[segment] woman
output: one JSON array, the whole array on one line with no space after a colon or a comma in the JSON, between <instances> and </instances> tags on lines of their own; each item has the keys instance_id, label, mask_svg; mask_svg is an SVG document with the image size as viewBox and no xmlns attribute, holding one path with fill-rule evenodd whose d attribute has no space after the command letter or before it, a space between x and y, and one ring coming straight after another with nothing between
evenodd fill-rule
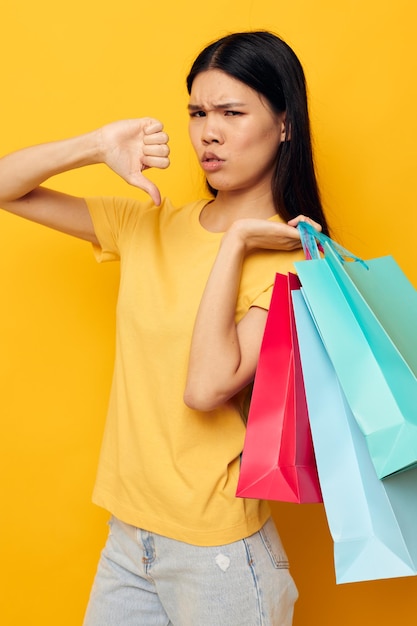
<instances>
[{"instance_id":1,"label":"woman","mask_svg":"<svg viewBox=\"0 0 417 626\"><path fill-rule=\"evenodd\" d=\"M297 593L288 569L287 559L265 502L235 498L235 493L245 429L241 411L254 375L275 273L292 271L294 261L302 257L296 224L305 218L327 231L313 167L304 75L296 55L282 40L266 31L230 35L208 46L197 58L187 79L189 95L190 137L212 195L178 209L142 174L149 167L166 168L169 164L168 137L159 121L149 118L119 121L82 136L24 149L0 160L0 205L6 210L92 242L98 260L121 260L114 380L93 501L111 512L109 539L103 551L85 619L85 626L123 625L225 626L290 625ZM150 194L151 201L115 198L77 198L41 187L48 178L63 171L103 162L128 182Z\"/></svg>"}]
</instances>

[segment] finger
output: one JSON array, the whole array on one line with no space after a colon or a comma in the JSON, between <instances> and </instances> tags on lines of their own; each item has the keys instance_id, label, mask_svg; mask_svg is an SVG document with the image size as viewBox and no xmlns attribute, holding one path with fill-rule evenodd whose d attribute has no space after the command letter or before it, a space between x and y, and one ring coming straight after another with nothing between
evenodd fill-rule
<instances>
[{"instance_id":1,"label":"finger","mask_svg":"<svg viewBox=\"0 0 417 626\"><path fill-rule=\"evenodd\" d=\"M321 232L322 228L320 224L312 219L306 216L302 215L298 215L298 216L288 221L288 225L296 227L300 222L307 222L317 230Z\"/></svg>"},{"instance_id":2,"label":"finger","mask_svg":"<svg viewBox=\"0 0 417 626\"><path fill-rule=\"evenodd\" d=\"M300 239L300 235L298 230L292 226L289 221L288 223L272 223L275 227L277 234L292 239Z\"/></svg>"},{"instance_id":3,"label":"finger","mask_svg":"<svg viewBox=\"0 0 417 626\"><path fill-rule=\"evenodd\" d=\"M146 190L145 188L145 190L151 198L155 204L156 206L160 206L161 202L161 196L160 192L158 188L155 184L151 183L150 184Z\"/></svg>"},{"instance_id":4,"label":"finger","mask_svg":"<svg viewBox=\"0 0 417 626\"><path fill-rule=\"evenodd\" d=\"M157 131L159 132L155 132L148 134L144 134L143 141L144 145L157 144L167 144L169 141L169 137L167 133Z\"/></svg>"},{"instance_id":5,"label":"finger","mask_svg":"<svg viewBox=\"0 0 417 626\"><path fill-rule=\"evenodd\" d=\"M163 125L160 121L153 118L149 118L149 119L145 124L143 128L144 135L150 135L161 132L163 129Z\"/></svg>"},{"instance_id":6,"label":"finger","mask_svg":"<svg viewBox=\"0 0 417 626\"><path fill-rule=\"evenodd\" d=\"M155 144L147 145L143 147L143 152L145 157L149 156L150 157L156 156L157 157L168 157L170 153L170 149L168 145L164 144L159 144Z\"/></svg>"},{"instance_id":7,"label":"finger","mask_svg":"<svg viewBox=\"0 0 417 626\"><path fill-rule=\"evenodd\" d=\"M168 157L152 156L146 155L148 156L144 156L142 163L147 168L152 168L165 169L169 167L170 161Z\"/></svg>"},{"instance_id":8,"label":"finger","mask_svg":"<svg viewBox=\"0 0 417 626\"><path fill-rule=\"evenodd\" d=\"M300 214L288 221L288 225L293 226L297 226L300 222L307 221L307 217L303 215Z\"/></svg>"},{"instance_id":9,"label":"finger","mask_svg":"<svg viewBox=\"0 0 417 626\"><path fill-rule=\"evenodd\" d=\"M135 186L141 189L147 193L152 199L156 206L160 206L161 202L161 195L159 190L157 186L151 181L147 178L141 174L139 174L130 182Z\"/></svg>"}]
</instances>

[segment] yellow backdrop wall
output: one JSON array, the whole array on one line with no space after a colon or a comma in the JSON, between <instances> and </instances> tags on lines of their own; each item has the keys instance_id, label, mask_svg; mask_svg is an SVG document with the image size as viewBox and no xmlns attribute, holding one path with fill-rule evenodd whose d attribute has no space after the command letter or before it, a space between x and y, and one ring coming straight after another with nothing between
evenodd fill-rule
<instances>
[{"instance_id":1,"label":"yellow backdrop wall","mask_svg":"<svg viewBox=\"0 0 417 626\"><path fill-rule=\"evenodd\" d=\"M2 7L0 122L0 153L5 153L22 146L77 134L118 118L147 115L162 118L171 137L172 165L168 171L149 174L178 203L194 197L203 185L187 141L184 78L195 53L207 42L230 31L265 28L279 33L293 46L303 62L310 89L312 122L323 194L334 233L349 249L364 257L392 253L412 280L417 283L417 271L414 256L417 223L415 175L417 145L416 84L417 55L416 34L417 5L411 0L389 3L378 0L293 0L284 3L277 0L197 3L186 0L155 0L149 3L127 0L107 4L98 0L68 2L20 0ZM1 622L6 625L72 626L80 624L100 549L105 539L107 514L89 504L112 369L114 308L119 268L96 265L88 245L2 213L0 217L0 385L1 567L0 572ZM336 586L333 573L332 546L322 506L274 505L274 516L286 544L300 593L294 626L414 625L417 579L412 578ZM139 194L100 166L59 176L51 182L58 189L78 194Z\"/></svg>"}]
</instances>

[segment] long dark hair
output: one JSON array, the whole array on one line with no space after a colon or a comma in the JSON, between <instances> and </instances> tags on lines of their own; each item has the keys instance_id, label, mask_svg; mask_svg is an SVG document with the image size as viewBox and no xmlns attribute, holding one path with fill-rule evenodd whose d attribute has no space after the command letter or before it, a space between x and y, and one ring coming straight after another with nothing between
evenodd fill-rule
<instances>
[{"instance_id":1,"label":"long dark hair","mask_svg":"<svg viewBox=\"0 0 417 626\"><path fill-rule=\"evenodd\" d=\"M276 211L286 221L300 214L307 216L321 224L324 233L328 234L328 228L321 201L315 171L313 158L305 78L301 63L290 46L277 36L267 31L255 31L236 33L226 36L208 45L196 58L187 77L187 89L190 94L194 78L202 72L211 69L218 69L239 80L266 98L272 109L277 113L286 112L286 140L280 144L277 156L275 169L272 181L272 194ZM216 196L216 190L209 186L210 191Z\"/></svg>"}]
</instances>

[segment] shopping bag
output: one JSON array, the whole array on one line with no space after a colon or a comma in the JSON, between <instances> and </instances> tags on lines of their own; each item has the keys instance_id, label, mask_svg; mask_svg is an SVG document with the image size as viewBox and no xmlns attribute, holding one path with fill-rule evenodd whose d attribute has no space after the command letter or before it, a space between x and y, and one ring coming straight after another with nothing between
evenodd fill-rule
<instances>
[{"instance_id":1,"label":"shopping bag","mask_svg":"<svg viewBox=\"0 0 417 626\"><path fill-rule=\"evenodd\" d=\"M395 474L383 480L378 479L363 435L349 407L333 367L301 293L296 291L293 295L294 308L311 428L324 504L329 527L334 543L334 560L337 583L345 583L416 575L417 569L417 469Z\"/></svg>"},{"instance_id":2,"label":"shopping bag","mask_svg":"<svg viewBox=\"0 0 417 626\"><path fill-rule=\"evenodd\" d=\"M295 263L302 286L302 290L311 311L348 402L357 421L366 438L372 460L380 478L417 465L417 334L416 329L417 309L417 292L392 257L388 256L359 263L346 262L334 242L315 233L323 241L324 257ZM304 224L300 232L308 231L309 226Z\"/></svg>"},{"instance_id":3,"label":"shopping bag","mask_svg":"<svg viewBox=\"0 0 417 626\"><path fill-rule=\"evenodd\" d=\"M299 281L294 274L285 275L277 274L275 281L257 368L249 412L239 478L236 495L240 497L295 502L321 502L321 496L311 436L292 307L291 289L299 289Z\"/></svg>"}]
</instances>

